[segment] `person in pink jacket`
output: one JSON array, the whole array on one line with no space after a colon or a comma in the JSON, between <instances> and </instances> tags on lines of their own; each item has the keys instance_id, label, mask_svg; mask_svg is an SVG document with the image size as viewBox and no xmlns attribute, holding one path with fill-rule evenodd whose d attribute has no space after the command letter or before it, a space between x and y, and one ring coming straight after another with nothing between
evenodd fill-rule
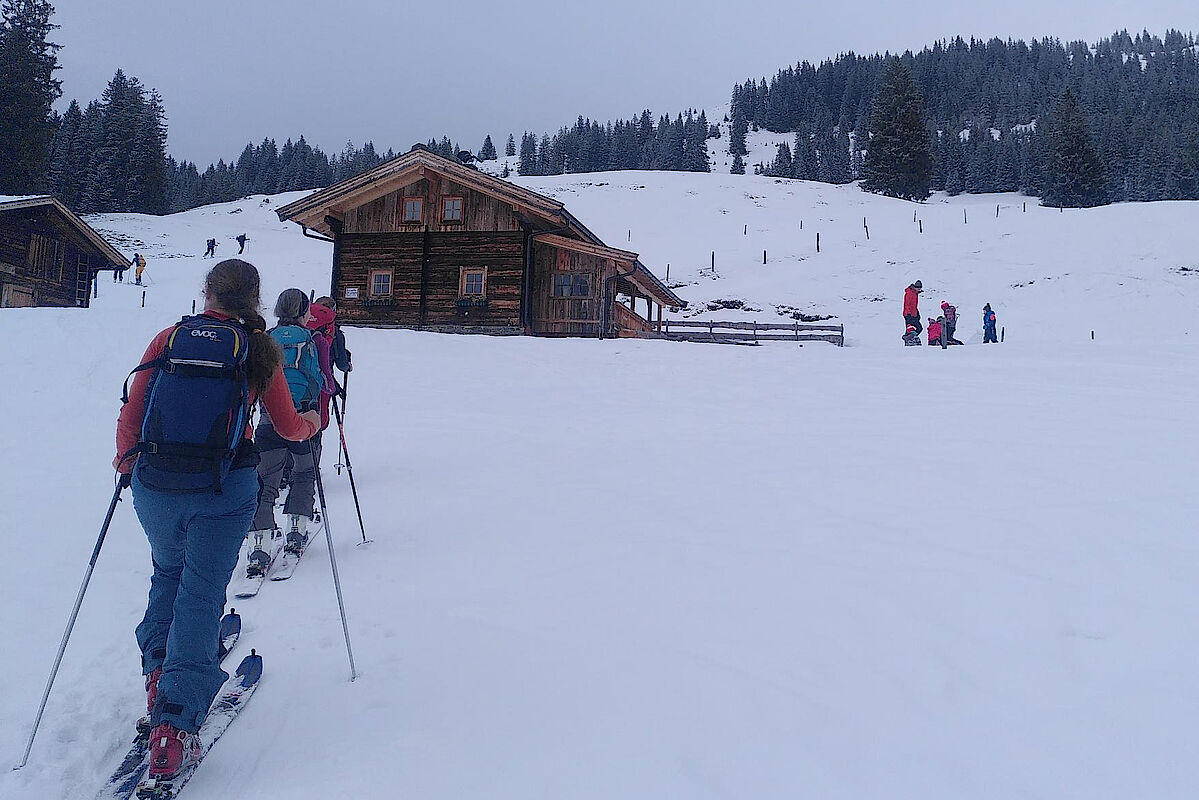
<instances>
[{"instance_id":1,"label":"person in pink jacket","mask_svg":"<svg viewBox=\"0 0 1199 800\"><path fill-rule=\"evenodd\" d=\"M324 382L319 399L319 408L321 415L321 432L317 433L313 440L315 462L319 467L322 445L322 433L328 427L330 418L329 405L332 397L336 391L336 383L334 378L331 357L335 312L323 305L314 303L310 307L311 320L306 325L313 333L313 338L317 347L318 359Z\"/></svg>"}]
</instances>

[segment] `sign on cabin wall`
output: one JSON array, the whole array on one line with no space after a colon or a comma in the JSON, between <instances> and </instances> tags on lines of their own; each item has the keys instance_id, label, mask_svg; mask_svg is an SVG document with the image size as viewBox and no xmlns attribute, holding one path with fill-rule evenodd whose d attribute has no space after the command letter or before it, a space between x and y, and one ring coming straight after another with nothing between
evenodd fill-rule
<instances>
[{"instance_id":1,"label":"sign on cabin wall","mask_svg":"<svg viewBox=\"0 0 1199 800\"><path fill-rule=\"evenodd\" d=\"M359 288L355 287L345 287L344 299L358 299L359 295Z\"/></svg>"}]
</instances>

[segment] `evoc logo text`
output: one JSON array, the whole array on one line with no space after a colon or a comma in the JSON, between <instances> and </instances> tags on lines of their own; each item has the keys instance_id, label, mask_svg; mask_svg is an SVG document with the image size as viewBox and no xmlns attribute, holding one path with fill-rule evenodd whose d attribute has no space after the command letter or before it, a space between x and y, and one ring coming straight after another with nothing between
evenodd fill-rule
<instances>
[{"instance_id":1,"label":"evoc logo text","mask_svg":"<svg viewBox=\"0 0 1199 800\"><path fill-rule=\"evenodd\" d=\"M216 332L211 330L192 330L190 334L194 337L205 337L219 342L220 338Z\"/></svg>"}]
</instances>

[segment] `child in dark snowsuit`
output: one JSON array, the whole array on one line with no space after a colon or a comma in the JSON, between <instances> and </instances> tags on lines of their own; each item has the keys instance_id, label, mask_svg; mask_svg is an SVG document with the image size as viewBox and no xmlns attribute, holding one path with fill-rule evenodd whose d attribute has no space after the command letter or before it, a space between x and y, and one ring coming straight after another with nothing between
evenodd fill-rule
<instances>
[{"instance_id":1,"label":"child in dark snowsuit","mask_svg":"<svg viewBox=\"0 0 1199 800\"><path fill-rule=\"evenodd\" d=\"M932 346L941 344L941 337L943 329L943 318L936 318L938 319L929 318L927 330L928 339L927 344Z\"/></svg>"},{"instance_id":2,"label":"child in dark snowsuit","mask_svg":"<svg viewBox=\"0 0 1199 800\"><path fill-rule=\"evenodd\" d=\"M984 343L999 343L996 334L996 325L997 319L988 302L984 307L983 312L983 317Z\"/></svg>"},{"instance_id":3,"label":"child in dark snowsuit","mask_svg":"<svg viewBox=\"0 0 1199 800\"><path fill-rule=\"evenodd\" d=\"M215 239L209 238L206 243L206 251L203 257L215 257L215 248L217 243Z\"/></svg>"}]
</instances>

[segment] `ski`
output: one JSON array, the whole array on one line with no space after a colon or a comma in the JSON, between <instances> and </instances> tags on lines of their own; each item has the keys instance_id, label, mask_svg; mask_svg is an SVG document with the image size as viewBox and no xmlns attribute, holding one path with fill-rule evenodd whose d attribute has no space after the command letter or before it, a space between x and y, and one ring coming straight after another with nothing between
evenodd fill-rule
<instances>
[{"instance_id":1,"label":"ski","mask_svg":"<svg viewBox=\"0 0 1199 800\"><path fill-rule=\"evenodd\" d=\"M262 658L254 650L242 660L235 674L227 681L214 702L198 733L202 747L199 760L185 768L173 779L163 780L145 777L136 786L132 795L141 800L169 800L176 797L202 763L204 759L247 703L258 685L262 671Z\"/></svg>"},{"instance_id":2,"label":"ski","mask_svg":"<svg viewBox=\"0 0 1199 800\"><path fill-rule=\"evenodd\" d=\"M323 523L318 514L313 521L316 527L312 530L307 532L305 541L301 543L293 542L288 542L285 546L277 565L269 578L273 581L280 581L289 579L294 573L305 552L323 528Z\"/></svg>"},{"instance_id":3,"label":"ski","mask_svg":"<svg viewBox=\"0 0 1199 800\"><path fill-rule=\"evenodd\" d=\"M112 774L98 796L98 800L115 800L121 798L131 798L136 787L148 767L149 741L149 731L148 718L144 717L137 721L137 732L127 753L118 767ZM222 663L235 645L240 635L241 627L241 616L231 607L229 611L222 619L220 625L221 640L219 654L219 659Z\"/></svg>"},{"instance_id":4,"label":"ski","mask_svg":"<svg viewBox=\"0 0 1199 800\"><path fill-rule=\"evenodd\" d=\"M272 532L270 541L252 541L249 546L247 558L244 562L240 558L235 573L235 578L231 585L233 596L241 600L257 595L267 576L276 562L283 547L283 534L275 528Z\"/></svg>"}]
</instances>

